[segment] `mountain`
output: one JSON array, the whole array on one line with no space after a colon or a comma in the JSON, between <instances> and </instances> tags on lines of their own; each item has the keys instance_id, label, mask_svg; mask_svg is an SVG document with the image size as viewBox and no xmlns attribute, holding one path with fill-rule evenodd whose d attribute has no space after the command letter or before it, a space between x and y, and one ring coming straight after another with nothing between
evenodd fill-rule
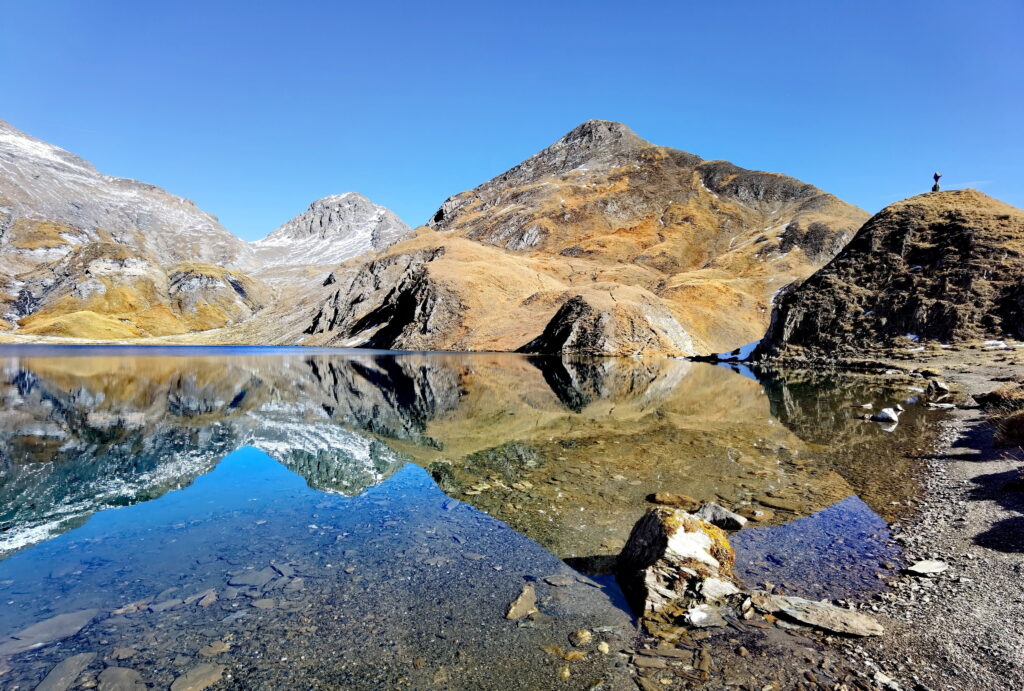
<instances>
[{"instance_id":1,"label":"mountain","mask_svg":"<svg viewBox=\"0 0 1024 691\"><path fill-rule=\"evenodd\" d=\"M411 232L408 226L391 211L372 202L358 193L351 192L316 200L307 211L292 219L253 245L259 268L256 273L269 282L287 280L290 276L293 282L305 278L322 281L332 268L347 260L373 250L382 250L402 239Z\"/></svg>"},{"instance_id":2,"label":"mountain","mask_svg":"<svg viewBox=\"0 0 1024 691\"><path fill-rule=\"evenodd\" d=\"M0 261L4 269L30 267L67 256L75 247L92 242L107 242L131 247L140 252L150 254L166 264L189 261L214 264L243 271L254 267L252 247L221 226L215 217L201 210L190 200L175 196L153 185L100 173L88 162L72 154L17 130L8 123L0 121L0 224L3 242L0 246Z\"/></svg>"},{"instance_id":3,"label":"mountain","mask_svg":"<svg viewBox=\"0 0 1024 691\"><path fill-rule=\"evenodd\" d=\"M418 233L384 251L345 263L287 319L290 338L306 343L405 349L512 350L598 354L685 354L721 352L758 340L767 326L773 297L784 286L807 277L839 251L869 215L810 185L783 175L749 170L648 143L623 124L594 120L582 124L549 147L488 182L447 199Z\"/></svg>"},{"instance_id":4,"label":"mountain","mask_svg":"<svg viewBox=\"0 0 1024 691\"><path fill-rule=\"evenodd\" d=\"M779 300L770 328L754 357L811 357L856 356L866 352L921 341L946 343L1005 338L1024 339L1024 212L972 189L919 195L891 205L872 217L834 260Z\"/></svg>"},{"instance_id":5,"label":"mountain","mask_svg":"<svg viewBox=\"0 0 1024 691\"><path fill-rule=\"evenodd\" d=\"M264 286L243 273L254 266L253 250L192 202L142 182L104 175L83 159L0 123L0 319L29 335L56 335L111 339L124 339L208 330L248 319L269 301Z\"/></svg>"},{"instance_id":6,"label":"mountain","mask_svg":"<svg viewBox=\"0 0 1024 691\"><path fill-rule=\"evenodd\" d=\"M234 236L192 202L145 183L103 174L83 159L22 132L0 120L0 328L28 336L56 336L108 340L125 340L209 332L248 321L279 299L282 284L291 289L321 283L332 265L365 252L384 248L409 230L394 214L354 193L325 198L260 242L250 244Z\"/></svg>"}]
</instances>

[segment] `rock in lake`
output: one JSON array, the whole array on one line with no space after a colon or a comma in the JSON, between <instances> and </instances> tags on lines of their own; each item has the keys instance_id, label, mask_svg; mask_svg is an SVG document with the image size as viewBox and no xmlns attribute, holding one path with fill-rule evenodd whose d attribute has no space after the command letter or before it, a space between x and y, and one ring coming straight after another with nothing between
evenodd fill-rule
<instances>
[{"instance_id":1,"label":"rock in lake","mask_svg":"<svg viewBox=\"0 0 1024 691\"><path fill-rule=\"evenodd\" d=\"M95 618L99 610L94 609L87 609L69 613L58 615L37 623L16 633L9 637L0 641L0 657L13 655L69 637L77 633Z\"/></svg>"},{"instance_id":2,"label":"rock in lake","mask_svg":"<svg viewBox=\"0 0 1024 691\"><path fill-rule=\"evenodd\" d=\"M616 569L627 595L638 609L646 614L672 610L681 613L707 601L701 589L709 579L733 585L734 553L723 530L696 516L677 509L658 507L648 511L635 525L617 561Z\"/></svg>"},{"instance_id":3,"label":"rock in lake","mask_svg":"<svg viewBox=\"0 0 1024 691\"><path fill-rule=\"evenodd\" d=\"M569 640L572 645L576 647L584 647L590 644L593 639L592 633L586 629L580 629L582 630L575 631L569 634Z\"/></svg>"},{"instance_id":4,"label":"rock in lake","mask_svg":"<svg viewBox=\"0 0 1024 691\"><path fill-rule=\"evenodd\" d=\"M149 687L143 682L139 673L133 669L117 667L107 667L100 674L98 679L99 685L99 691L143 691Z\"/></svg>"},{"instance_id":5,"label":"rock in lake","mask_svg":"<svg viewBox=\"0 0 1024 691\"><path fill-rule=\"evenodd\" d=\"M870 421L885 423L894 424L899 422L899 412L892 408L885 408L870 417Z\"/></svg>"},{"instance_id":6,"label":"rock in lake","mask_svg":"<svg viewBox=\"0 0 1024 691\"><path fill-rule=\"evenodd\" d=\"M726 530L738 530L743 528L747 522L747 519L713 502L709 502L701 506L699 510L695 512L695 515L720 528Z\"/></svg>"},{"instance_id":7,"label":"rock in lake","mask_svg":"<svg viewBox=\"0 0 1024 691\"><path fill-rule=\"evenodd\" d=\"M519 596L510 604L505 616L508 620L517 620L528 616L536 612L536 592L534 584L525 584Z\"/></svg>"},{"instance_id":8,"label":"rock in lake","mask_svg":"<svg viewBox=\"0 0 1024 691\"><path fill-rule=\"evenodd\" d=\"M646 496L648 502L661 505L677 507L690 512L700 506L700 502L690 496L668 492L656 492Z\"/></svg>"},{"instance_id":9,"label":"rock in lake","mask_svg":"<svg viewBox=\"0 0 1024 691\"><path fill-rule=\"evenodd\" d=\"M204 663L195 667L174 681L171 686L171 691L202 691L220 680L226 668L222 665L208 663Z\"/></svg>"},{"instance_id":10,"label":"rock in lake","mask_svg":"<svg viewBox=\"0 0 1024 691\"><path fill-rule=\"evenodd\" d=\"M92 662L96 657L96 653L82 653L65 659L56 665L36 688L35 691L65 691L73 685L79 676Z\"/></svg>"}]
</instances>

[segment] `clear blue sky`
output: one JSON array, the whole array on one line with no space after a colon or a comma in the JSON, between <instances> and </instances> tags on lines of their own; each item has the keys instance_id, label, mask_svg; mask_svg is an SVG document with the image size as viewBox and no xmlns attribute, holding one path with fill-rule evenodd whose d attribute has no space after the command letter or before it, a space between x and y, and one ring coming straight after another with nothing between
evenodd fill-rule
<instances>
[{"instance_id":1,"label":"clear blue sky","mask_svg":"<svg viewBox=\"0 0 1024 691\"><path fill-rule=\"evenodd\" d=\"M966 1L646 2L247 2L0 0L0 119L89 159L103 172L149 181L194 200L243 238L258 239L320 197L354 189L391 208L413 226L422 223L446 197L486 180L539 150L582 121L593 118L623 121L651 142L801 178L873 212L895 200L929 189L935 168L951 186L969 184L1017 206L1024 206L1024 3L1020 0Z\"/></svg>"}]
</instances>

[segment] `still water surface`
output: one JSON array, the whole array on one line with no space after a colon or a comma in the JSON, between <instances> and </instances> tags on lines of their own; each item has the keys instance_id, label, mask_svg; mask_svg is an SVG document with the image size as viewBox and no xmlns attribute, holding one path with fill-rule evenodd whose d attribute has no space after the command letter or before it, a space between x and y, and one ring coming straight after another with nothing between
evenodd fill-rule
<instances>
[{"instance_id":1,"label":"still water surface","mask_svg":"<svg viewBox=\"0 0 1024 691\"><path fill-rule=\"evenodd\" d=\"M925 410L905 382L777 375L765 381L719 366L668 359L569 360L498 354L459 355L319 352L295 349L87 349L22 348L0 351L0 672L9 688L33 688L62 659L93 652L75 683L90 685L107 666L134 670L149 684L163 688L197 667L233 688L591 688L633 688L620 657L592 652L568 671L539 646L566 646L568 633L586 627L616 650L629 645L635 625L607 568L655 490L720 502L755 519L733 538L740 573L750 585L768 581L809 597L859 597L877 590L883 563L899 561L885 521L900 517L918 490L914 456L929 443L937 412ZM535 583L541 616L518 624L502 616L525 583ZM857 419L868 402L877 408L897 402L909 408L894 431ZM86 623L72 632L28 627L69 612Z\"/></svg>"}]
</instances>

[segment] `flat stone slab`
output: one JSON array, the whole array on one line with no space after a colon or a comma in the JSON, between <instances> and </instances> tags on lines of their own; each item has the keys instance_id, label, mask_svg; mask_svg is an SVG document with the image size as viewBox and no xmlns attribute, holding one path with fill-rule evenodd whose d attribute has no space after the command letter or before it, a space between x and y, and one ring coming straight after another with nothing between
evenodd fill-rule
<instances>
[{"instance_id":1,"label":"flat stone slab","mask_svg":"<svg viewBox=\"0 0 1024 691\"><path fill-rule=\"evenodd\" d=\"M829 604L791 596L770 595L766 593L756 593L752 595L752 603L760 610L771 613L779 613L802 624L827 631L854 636L878 636L885 632L883 628L874 618L862 613L844 609Z\"/></svg>"},{"instance_id":2,"label":"flat stone slab","mask_svg":"<svg viewBox=\"0 0 1024 691\"><path fill-rule=\"evenodd\" d=\"M96 653L82 653L65 659L56 665L36 688L35 691L65 691L73 685L79 676L91 663L96 657Z\"/></svg>"},{"instance_id":3,"label":"flat stone slab","mask_svg":"<svg viewBox=\"0 0 1024 691\"><path fill-rule=\"evenodd\" d=\"M87 609L55 616L32 625L0 642L0 656L14 655L31 649L40 647L71 636L75 634L94 619L98 613L98 609Z\"/></svg>"},{"instance_id":4,"label":"flat stone slab","mask_svg":"<svg viewBox=\"0 0 1024 691\"><path fill-rule=\"evenodd\" d=\"M907 571L913 574L922 576L933 575L943 572L948 569L948 564L938 560L923 560L915 563L907 568Z\"/></svg>"},{"instance_id":5,"label":"flat stone slab","mask_svg":"<svg viewBox=\"0 0 1024 691\"><path fill-rule=\"evenodd\" d=\"M141 676L136 670L118 667L108 667L100 673L98 678L99 686L99 691L142 691L148 688L146 684L142 681Z\"/></svg>"},{"instance_id":6,"label":"flat stone slab","mask_svg":"<svg viewBox=\"0 0 1024 691\"><path fill-rule=\"evenodd\" d=\"M197 666L175 680L171 686L171 691L202 691L220 680L226 668L225 666L211 663L205 663Z\"/></svg>"}]
</instances>

